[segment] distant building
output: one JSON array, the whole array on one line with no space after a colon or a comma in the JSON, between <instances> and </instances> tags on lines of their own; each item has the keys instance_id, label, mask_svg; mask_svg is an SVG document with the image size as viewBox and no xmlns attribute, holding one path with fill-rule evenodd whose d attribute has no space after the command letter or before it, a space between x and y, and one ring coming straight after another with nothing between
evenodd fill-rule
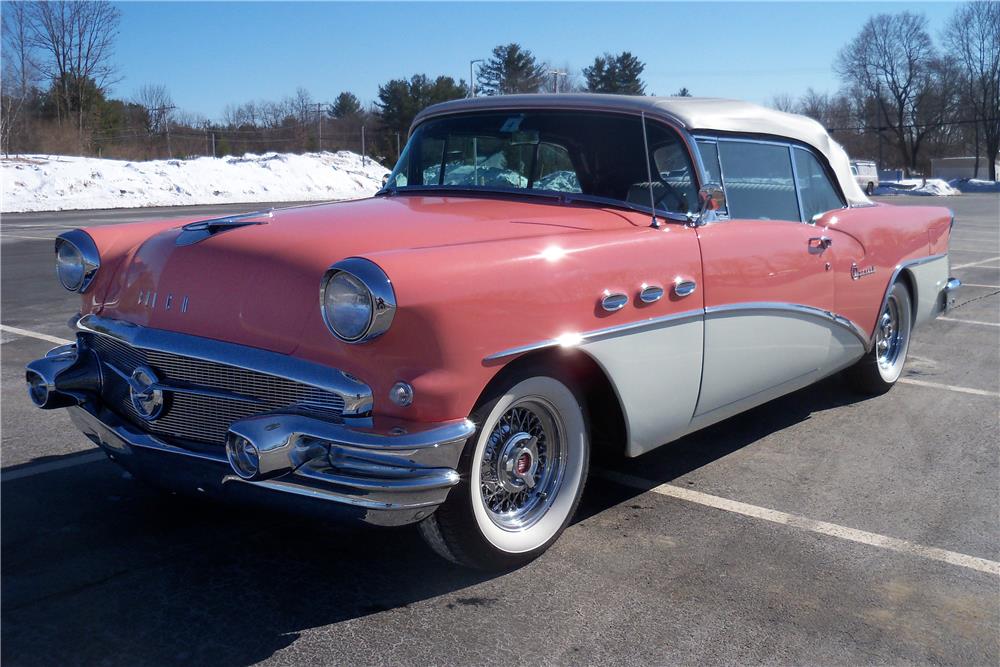
<instances>
[{"instance_id":1,"label":"distant building","mask_svg":"<svg viewBox=\"0 0 1000 667\"><path fill-rule=\"evenodd\" d=\"M949 158L937 158L931 160L931 177L946 180L969 178L975 178L975 157L951 157ZM980 157L978 179L989 179L989 166L985 157ZM1000 160L997 160L997 171L1000 171Z\"/></svg>"}]
</instances>

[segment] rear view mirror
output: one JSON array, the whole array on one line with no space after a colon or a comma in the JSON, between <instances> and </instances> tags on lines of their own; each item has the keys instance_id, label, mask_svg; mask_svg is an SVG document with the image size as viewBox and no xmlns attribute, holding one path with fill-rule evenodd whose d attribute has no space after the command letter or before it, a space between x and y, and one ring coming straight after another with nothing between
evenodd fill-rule
<instances>
[{"instance_id":1,"label":"rear view mirror","mask_svg":"<svg viewBox=\"0 0 1000 667\"><path fill-rule=\"evenodd\" d=\"M707 183L699 189L699 200L702 212L709 211L718 211L726 208L726 197L725 192L719 183Z\"/></svg>"}]
</instances>

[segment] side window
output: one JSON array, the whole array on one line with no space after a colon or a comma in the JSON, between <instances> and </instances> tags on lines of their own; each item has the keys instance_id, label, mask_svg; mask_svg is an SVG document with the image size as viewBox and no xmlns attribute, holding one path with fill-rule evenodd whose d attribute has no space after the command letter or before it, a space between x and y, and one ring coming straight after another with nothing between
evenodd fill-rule
<instances>
[{"instance_id":1,"label":"side window","mask_svg":"<svg viewBox=\"0 0 1000 667\"><path fill-rule=\"evenodd\" d=\"M815 216L831 210L843 208L844 204L822 166L814 155L806 150L796 147L793 151L797 178L802 204L804 221L811 221Z\"/></svg>"},{"instance_id":2,"label":"side window","mask_svg":"<svg viewBox=\"0 0 1000 667\"><path fill-rule=\"evenodd\" d=\"M573 165L567 149L560 145L549 143L540 143L537 150L536 175L531 187L537 189L563 192L578 193L582 192L577 174Z\"/></svg>"},{"instance_id":3,"label":"side window","mask_svg":"<svg viewBox=\"0 0 1000 667\"><path fill-rule=\"evenodd\" d=\"M800 221L800 217L793 177L791 159L788 146L728 140L719 142L718 147L722 169L724 175L728 209L731 218Z\"/></svg>"}]
</instances>

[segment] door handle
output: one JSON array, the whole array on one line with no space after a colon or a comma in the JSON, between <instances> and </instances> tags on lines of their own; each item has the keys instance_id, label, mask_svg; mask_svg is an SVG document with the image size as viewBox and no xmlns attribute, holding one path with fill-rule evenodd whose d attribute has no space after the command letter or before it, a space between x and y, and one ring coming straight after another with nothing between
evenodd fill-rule
<instances>
[{"instance_id":1,"label":"door handle","mask_svg":"<svg viewBox=\"0 0 1000 667\"><path fill-rule=\"evenodd\" d=\"M821 253L832 245L832 239L825 236L813 237L808 239L808 246L810 253Z\"/></svg>"},{"instance_id":2,"label":"door handle","mask_svg":"<svg viewBox=\"0 0 1000 667\"><path fill-rule=\"evenodd\" d=\"M696 288L696 283L694 280L686 279L678 279L674 284L673 289L675 294L679 297L685 297L695 292Z\"/></svg>"}]
</instances>

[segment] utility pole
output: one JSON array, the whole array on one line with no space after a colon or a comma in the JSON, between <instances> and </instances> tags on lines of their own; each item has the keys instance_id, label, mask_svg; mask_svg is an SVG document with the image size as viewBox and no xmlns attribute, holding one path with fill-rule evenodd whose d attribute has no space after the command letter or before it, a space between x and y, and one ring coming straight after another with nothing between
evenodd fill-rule
<instances>
[{"instance_id":1,"label":"utility pole","mask_svg":"<svg viewBox=\"0 0 1000 667\"><path fill-rule=\"evenodd\" d=\"M876 171L884 169L883 154L883 127L882 116L883 118L880 87L880 82L877 82L876 87L876 110L878 142L878 165Z\"/></svg>"},{"instance_id":2,"label":"utility pole","mask_svg":"<svg viewBox=\"0 0 1000 667\"><path fill-rule=\"evenodd\" d=\"M400 155L400 134L397 130L396 135L397 161Z\"/></svg>"},{"instance_id":3,"label":"utility pole","mask_svg":"<svg viewBox=\"0 0 1000 667\"><path fill-rule=\"evenodd\" d=\"M217 157L216 150L216 136L215 132L211 132L211 138L212 154L213 158Z\"/></svg>"},{"instance_id":4,"label":"utility pole","mask_svg":"<svg viewBox=\"0 0 1000 667\"><path fill-rule=\"evenodd\" d=\"M366 166L366 144L365 127L366 126L362 125L361 130L362 152L362 166Z\"/></svg>"},{"instance_id":5,"label":"utility pole","mask_svg":"<svg viewBox=\"0 0 1000 667\"><path fill-rule=\"evenodd\" d=\"M322 103L316 102L316 109L318 124L318 150L322 153Z\"/></svg>"},{"instance_id":6,"label":"utility pole","mask_svg":"<svg viewBox=\"0 0 1000 667\"><path fill-rule=\"evenodd\" d=\"M155 118L158 120L158 124L162 122L165 130L167 146L168 158L172 158L172 153L170 135L170 124L167 112L175 109L176 107L172 105L170 105L147 109L148 114L157 114L150 119Z\"/></svg>"},{"instance_id":7,"label":"utility pole","mask_svg":"<svg viewBox=\"0 0 1000 667\"><path fill-rule=\"evenodd\" d=\"M474 65L477 63L481 63L485 62L484 59L475 59L470 61L470 97L476 97L476 81L474 71Z\"/></svg>"}]
</instances>

